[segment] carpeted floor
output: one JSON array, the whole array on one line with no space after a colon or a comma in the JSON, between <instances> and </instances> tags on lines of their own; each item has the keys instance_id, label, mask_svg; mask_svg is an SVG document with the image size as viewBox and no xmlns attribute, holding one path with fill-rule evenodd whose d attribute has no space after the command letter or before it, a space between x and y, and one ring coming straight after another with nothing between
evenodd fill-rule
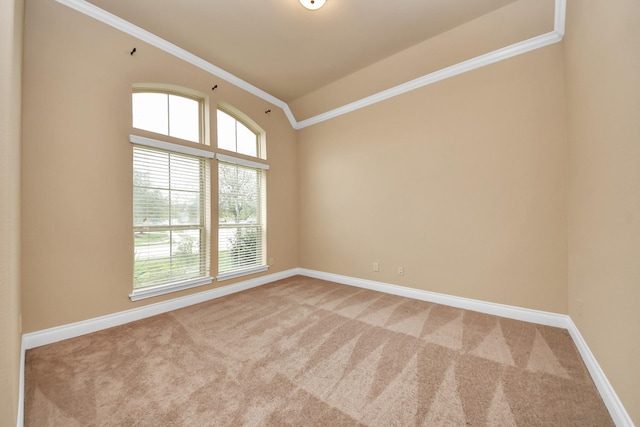
<instances>
[{"instance_id":1,"label":"carpeted floor","mask_svg":"<svg viewBox=\"0 0 640 427\"><path fill-rule=\"evenodd\" d=\"M439 426L611 426L612 421L570 337L566 330L507 319L299 276L141 321L27 351L25 382L25 426L137 425L142 426L308 425Z\"/></svg>"}]
</instances>

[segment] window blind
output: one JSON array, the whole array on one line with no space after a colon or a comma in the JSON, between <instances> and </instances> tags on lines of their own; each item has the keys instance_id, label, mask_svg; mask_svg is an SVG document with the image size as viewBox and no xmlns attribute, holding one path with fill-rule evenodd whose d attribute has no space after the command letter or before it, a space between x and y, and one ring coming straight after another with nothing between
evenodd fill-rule
<instances>
[{"instance_id":1,"label":"window blind","mask_svg":"<svg viewBox=\"0 0 640 427\"><path fill-rule=\"evenodd\" d=\"M219 162L219 212L218 243L219 263L218 270L220 274L251 269L262 266L266 266L265 255L266 231L266 211L265 207L266 193L266 186L265 171L261 168L257 168L226 162Z\"/></svg>"},{"instance_id":2,"label":"window blind","mask_svg":"<svg viewBox=\"0 0 640 427\"><path fill-rule=\"evenodd\" d=\"M134 145L133 150L133 194L134 290L144 288L178 283L209 275L208 256L209 252L207 223L208 163L204 158L165 150Z\"/></svg>"}]
</instances>

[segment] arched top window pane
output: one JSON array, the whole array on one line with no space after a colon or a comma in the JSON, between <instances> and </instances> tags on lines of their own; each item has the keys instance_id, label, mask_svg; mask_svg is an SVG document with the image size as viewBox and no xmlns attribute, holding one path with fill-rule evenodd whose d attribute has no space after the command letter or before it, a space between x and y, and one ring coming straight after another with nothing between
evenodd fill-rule
<instances>
[{"instance_id":1,"label":"arched top window pane","mask_svg":"<svg viewBox=\"0 0 640 427\"><path fill-rule=\"evenodd\" d=\"M154 92L134 92L132 96L133 127L189 141L200 143L202 132L202 100L168 93Z\"/></svg>"},{"instance_id":2,"label":"arched top window pane","mask_svg":"<svg viewBox=\"0 0 640 427\"><path fill-rule=\"evenodd\" d=\"M217 110L217 117L218 148L249 156L256 157L260 154L258 150L259 145L258 142L259 135L243 123L222 110Z\"/></svg>"}]
</instances>

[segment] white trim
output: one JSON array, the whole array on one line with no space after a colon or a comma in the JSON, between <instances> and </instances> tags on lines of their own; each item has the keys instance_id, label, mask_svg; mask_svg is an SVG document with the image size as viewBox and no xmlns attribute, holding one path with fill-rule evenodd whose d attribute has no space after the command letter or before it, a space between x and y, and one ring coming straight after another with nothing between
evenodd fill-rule
<instances>
[{"instance_id":1,"label":"white trim","mask_svg":"<svg viewBox=\"0 0 640 427\"><path fill-rule=\"evenodd\" d=\"M225 273L219 274L216 278L217 281L223 281L245 276L262 272L267 271L269 267L267 266L256 266L258 267L253 267L241 270L237 270Z\"/></svg>"},{"instance_id":2,"label":"white trim","mask_svg":"<svg viewBox=\"0 0 640 427\"><path fill-rule=\"evenodd\" d=\"M451 66L345 105L298 122L293 115L287 103L273 96L228 72L177 46L84 0L55 0L60 3L117 29L183 60L248 92L282 109L293 128L298 130L365 107L390 98L460 74L516 56L561 41L564 35L566 15L566 0L555 0L554 17L554 30L549 33L534 37Z\"/></svg>"},{"instance_id":3,"label":"white trim","mask_svg":"<svg viewBox=\"0 0 640 427\"><path fill-rule=\"evenodd\" d=\"M509 58L561 41L561 37L555 32L550 32L488 53L456 64L423 76L348 104L307 119L298 122L297 129L301 129L377 103L388 99L423 87Z\"/></svg>"},{"instance_id":4,"label":"white trim","mask_svg":"<svg viewBox=\"0 0 640 427\"><path fill-rule=\"evenodd\" d=\"M221 161L229 163L237 164L257 169L269 170L269 165L237 157L227 155L218 153L216 154L216 158Z\"/></svg>"},{"instance_id":5,"label":"white trim","mask_svg":"<svg viewBox=\"0 0 640 427\"><path fill-rule=\"evenodd\" d=\"M168 142L131 134L129 137L129 141L134 144L170 151L177 152L183 154L213 159L215 155L213 152L193 147L185 146Z\"/></svg>"},{"instance_id":6,"label":"white trim","mask_svg":"<svg viewBox=\"0 0 640 427\"><path fill-rule=\"evenodd\" d=\"M191 64L244 90L270 103L283 109L290 122L295 124L295 119L288 106L285 102L275 97L228 72L169 42L125 20L83 0L56 0L57 2L104 23L166 52Z\"/></svg>"},{"instance_id":7,"label":"white trim","mask_svg":"<svg viewBox=\"0 0 640 427\"><path fill-rule=\"evenodd\" d=\"M18 427L23 427L24 421L24 401L25 397L24 386L25 373L26 351L24 339L24 335L21 340L21 349L19 375L19 384L18 407L16 425Z\"/></svg>"},{"instance_id":8,"label":"white trim","mask_svg":"<svg viewBox=\"0 0 640 427\"><path fill-rule=\"evenodd\" d=\"M176 283L155 286L146 288L136 289L133 290L129 297L132 301L136 301L157 296L201 286L211 284L215 278L207 276L183 281Z\"/></svg>"},{"instance_id":9,"label":"white trim","mask_svg":"<svg viewBox=\"0 0 640 427\"><path fill-rule=\"evenodd\" d=\"M614 422L617 427L634 427L634 424L619 398L607 378L577 327L571 318L569 318L567 329L571 336L604 402Z\"/></svg>"},{"instance_id":10,"label":"white trim","mask_svg":"<svg viewBox=\"0 0 640 427\"><path fill-rule=\"evenodd\" d=\"M29 333L23 335L23 341L25 349L29 349L76 337L164 313L221 297L290 277L300 273L297 268L263 276L256 278L174 299L140 307L87 320Z\"/></svg>"},{"instance_id":11,"label":"white trim","mask_svg":"<svg viewBox=\"0 0 640 427\"><path fill-rule=\"evenodd\" d=\"M563 38L565 33L566 13L566 0L555 0L554 21L554 31L557 33Z\"/></svg>"},{"instance_id":12,"label":"white trim","mask_svg":"<svg viewBox=\"0 0 640 427\"><path fill-rule=\"evenodd\" d=\"M465 309L508 318L566 329L572 338L613 420L617 427L635 427L631 419L607 378L580 333L570 316L471 299L443 294L363 279L306 269L299 269L299 274L315 278L396 295Z\"/></svg>"},{"instance_id":13,"label":"white trim","mask_svg":"<svg viewBox=\"0 0 640 427\"><path fill-rule=\"evenodd\" d=\"M554 313L471 299L385 283L335 274L305 269L301 269L300 274L310 277L386 293L410 298L474 311L512 319L567 329L569 316Z\"/></svg>"},{"instance_id":14,"label":"white trim","mask_svg":"<svg viewBox=\"0 0 640 427\"><path fill-rule=\"evenodd\" d=\"M167 301L71 324L26 334L22 336L19 402L17 427L22 427L24 412L24 367L26 350L105 329L214 299L297 275L301 275L406 297L495 315L530 322L567 329L575 344L616 426L621 427L634 427L634 424L576 326L569 316L453 296L368 280L301 268L295 268L285 271L245 281L203 292Z\"/></svg>"}]
</instances>

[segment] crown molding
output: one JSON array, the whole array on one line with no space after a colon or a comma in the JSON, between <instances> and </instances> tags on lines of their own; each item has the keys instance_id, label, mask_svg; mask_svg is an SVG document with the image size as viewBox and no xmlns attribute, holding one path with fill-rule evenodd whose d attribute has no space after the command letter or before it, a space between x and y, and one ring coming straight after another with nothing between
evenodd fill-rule
<instances>
[{"instance_id":1,"label":"crown molding","mask_svg":"<svg viewBox=\"0 0 640 427\"><path fill-rule=\"evenodd\" d=\"M566 0L555 0L554 17L554 31L562 38L565 34L566 10Z\"/></svg>"},{"instance_id":2,"label":"crown molding","mask_svg":"<svg viewBox=\"0 0 640 427\"><path fill-rule=\"evenodd\" d=\"M442 69L320 114L300 121L296 120L288 104L255 86L164 39L94 5L84 0L56 0L57 2L106 24L166 52L234 85L282 109L293 128L299 130L348 113L449 78L559 42L563 39L566 19L566 0L555 0L554 17L554 30L549 32L473 58Z\"/></svg>"},{"instance_id":3,"label":"crown molding","mask_svg":"<svg viewBox=\"0 0 640 427\"><path fill-rule=\"evenodd\" d=\"M562 40L562 36L554 31L496 50L442 69L388 89L310 118L298 122L298 129L310 126L377 103L382 101L417 89L497 62L556 43Z\"/></svg>"},{"instance_id":4,"label":"crown molding","mask_svg":"<svg viewBox=\"0 0 640 427\"><path fill-rule=\"evenodd\" d=\"M296 121L288 105L283 101L230 73L212 64L180 47L149 32L84 0L56 0L57 2L119 30L172 55L236 86L282 109L293 126Z\"/></svg>"}]
</instances>

